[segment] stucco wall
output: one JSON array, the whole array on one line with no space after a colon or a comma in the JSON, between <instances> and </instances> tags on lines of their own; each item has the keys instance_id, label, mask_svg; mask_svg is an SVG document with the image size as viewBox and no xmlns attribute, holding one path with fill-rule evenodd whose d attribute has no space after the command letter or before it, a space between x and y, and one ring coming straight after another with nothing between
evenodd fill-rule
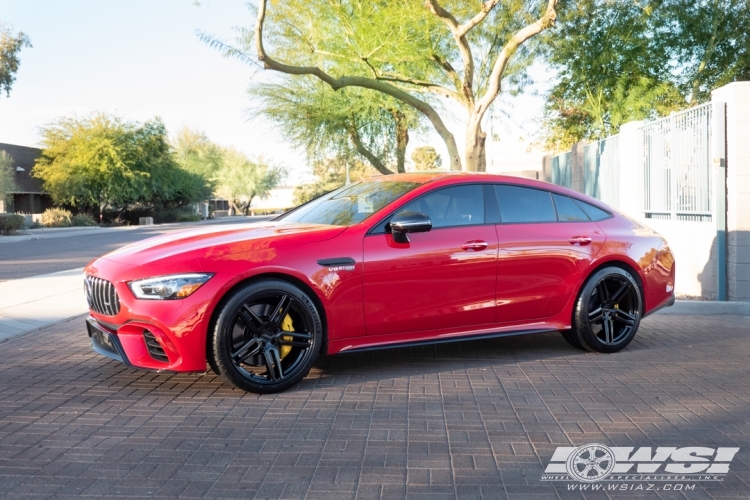
<instances>
[{"instance_id":1,"label":"stucco wall","mask_svg":"<svg viewBox=\"0 0 750 500\"><path fill-rule=\"evenodd\" d=\"M727 208L727 292L728 300L750 301L750 82L736 82L715 90L712 94L713 101L726 103L726 171L727 190L726 194Z\"/></svg>"}]
</instances>

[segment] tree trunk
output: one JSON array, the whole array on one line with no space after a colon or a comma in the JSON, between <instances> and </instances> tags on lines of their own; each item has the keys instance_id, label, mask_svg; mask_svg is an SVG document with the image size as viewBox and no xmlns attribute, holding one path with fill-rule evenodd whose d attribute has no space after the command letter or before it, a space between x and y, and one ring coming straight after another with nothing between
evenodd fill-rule
<instances>
[{"instance_id":1,"label":"tree trunk","mask_svg":"<svg viewBox=\"0 0 750 500\"><path fill-rule=\"evenodd\" d=\"M469 118L466 133L465 158L466 170L470 172L486 172L486 133L481 130L481 121L483 113L480 114L472 114Z\"/></svg>"},{"instance_id":2,"label":"tree trunk","mask_svg":"<svg viewBox=\"0 0 750 500\"><path fill-rule=\"evenodd\" d=\"M405 158L407 146L409 141L408 126L404 114L399 111L395 111L393 114L396 124L396 145L397 167L397 173L405 173Z\"/></svg>"},{"instance_id":3,"label":"tree trunk","mask_svg":"<svg viewBox=\"0 0 750 500\"><path fill-rule=\"evenodd\" d=\"M231 216L233 215L242 213L242 211L239 206L239 205L234 202L234 200L228 200L230 208L229 215Z\"/></svg>"}]
</instances>

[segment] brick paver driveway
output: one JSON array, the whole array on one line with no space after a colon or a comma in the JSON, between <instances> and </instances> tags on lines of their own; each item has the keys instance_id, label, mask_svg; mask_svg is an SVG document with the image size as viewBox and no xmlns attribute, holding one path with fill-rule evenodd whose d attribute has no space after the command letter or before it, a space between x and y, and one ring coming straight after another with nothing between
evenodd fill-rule
<instances>
[{"instance_id":1,"label":"brick paver driveway","mask_svg":"<svg viewBox=\"0 0 750 500\"><path fill-rule=\"evenodd\" d=\"M11 498L148 496L198 498L529 498L582 497L562 483L552 486L540 478L556 447L600 443L612 446L668 446L741 447L724 482L696 483L695 490L684 492L642 492L643 498L750 498L750 319L737 317L654 316L645 320L635 342L624 352L612 355L587 354L569 347L559 335L527 336L323 358L303 383L288 393L261 397L233 390L211 374L163 374L132 370L90 352L82 318L0 344L0 496ZM621 493L628 498L639 498L640 491Z\"/></svg>"}]
</instances>

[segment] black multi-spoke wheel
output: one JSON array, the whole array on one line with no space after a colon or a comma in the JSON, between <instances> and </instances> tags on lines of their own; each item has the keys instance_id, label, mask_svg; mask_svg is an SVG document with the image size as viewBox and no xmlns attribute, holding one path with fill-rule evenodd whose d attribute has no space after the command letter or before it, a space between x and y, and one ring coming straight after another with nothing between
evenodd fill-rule
<instances>
[{"instance_id":1,"label":"black multi-spoke wheel","mask_svg":"<svg viewBox=\"0 0 750 500\"><path fill-rule=\"evenodd\" d=\"M317 358L322 340L322 328L320 316L314 304L304 292L292 284L277 280L264 280L249 285L239 290L226 302L218 316L214 329L212 346L213 361L219 373L232 384L247 391L259 393L269 393L282 391L297 383L307 374Z\"/></svg>"},{"instance_id":2,"label":"black multi-spoke wheel","mask_svg":"<svg viewBox=\"0 0 750 500\"><path fill-rule=\"evenodd\" d=\"M567 333L566 339L573 345L592 351L603 352L616 352L625 347L635 336L640 322L642 307L642 296L637 282L627 271L616 267L608 267L600 270L590 277L581 290L576 305L573 329Z\"/></svg>"}]
</instances>

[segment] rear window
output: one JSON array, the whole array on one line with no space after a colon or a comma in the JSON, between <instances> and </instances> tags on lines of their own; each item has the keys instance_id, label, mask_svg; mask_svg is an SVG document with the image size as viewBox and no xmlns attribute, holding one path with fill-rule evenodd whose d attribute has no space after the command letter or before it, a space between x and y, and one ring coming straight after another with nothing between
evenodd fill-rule
<instances>
[{"instance_id":1,"label":"rear window","mask_svg":"<svg viewBox=\"0 0 750 500\"><path fill-rule=\"evenodd\" d=\"M575 202L587 215L591 220L597 221L606 219L612 216L611 214L591 204L576 199Z\"/></svg>"},{"instance_id":2,"label":"rear window","mask_svg":"<svg viewBox=\"0 0 750 500\"><path fill-rule=\"evenodd\" d=\"M589 217L575 201L569 197L557 194L553 194L553 197L557 211L558 220L563 222L580 221L590 221Z\"/></svg>"}]
</instances>

